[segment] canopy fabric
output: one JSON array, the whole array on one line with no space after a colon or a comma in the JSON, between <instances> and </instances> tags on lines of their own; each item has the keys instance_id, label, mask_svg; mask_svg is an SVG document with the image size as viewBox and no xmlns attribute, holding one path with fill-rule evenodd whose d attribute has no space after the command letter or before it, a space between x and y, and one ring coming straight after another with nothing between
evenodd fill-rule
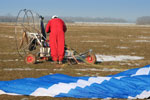
<instances>
[{"instance_id":1,"label":"canopy fabric","mask_svg":"<svg viewBox=\"0 0 150 100\"><path fill-rule=\"evenodd\" d=\"M139 98L141 99L150 97L150 65L147 65L147 66L139 68L131 69L128 70L114 75L110 75L105 77L89 77L85 76L81 77L74 77L62 74L56 74L48 75L37 78L29 78L19 79L8 81L0 81L0 94L19 95L43 96L60 97L64 97L85 98L126 98L135 99Z\"/></svg>"}]
</instances>

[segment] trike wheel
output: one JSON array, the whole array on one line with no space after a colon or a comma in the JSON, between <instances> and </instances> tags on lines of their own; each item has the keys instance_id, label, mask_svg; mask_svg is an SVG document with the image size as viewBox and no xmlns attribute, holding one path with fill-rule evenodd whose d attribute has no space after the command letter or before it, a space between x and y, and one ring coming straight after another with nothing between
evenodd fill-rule
<instances>
[{"instance_id":1,"label":"trike wheel","mask_svg":"<svg viewBox=\"0 0 150 100\"><path fill-rule=\"evenodd\" d=\"M89 54L91 55L88 55L85 59L87 63L94 64L96 63L96 56L93 54Z\"/></svg>"},{"instance_id":2,"label":"trike wheel","mask_svg":"<svg viewBox=\"0 0 150 100\"><path fill-rule=\"evenodd\" d=\"M36 56L32 54L28 54L25 58L25 63L28 64L35 64L36 62Z\"/></svg>"}]
</instances>

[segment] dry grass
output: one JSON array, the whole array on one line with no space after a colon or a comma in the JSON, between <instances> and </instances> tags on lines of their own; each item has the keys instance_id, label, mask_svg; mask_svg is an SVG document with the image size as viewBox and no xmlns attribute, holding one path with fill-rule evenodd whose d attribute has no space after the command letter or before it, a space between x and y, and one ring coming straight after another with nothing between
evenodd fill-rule
<instances>
[{"instance_id":1,"label":"dry grass","mask_svg":"<svg viewBox=\"0 0 150 100\"><path fill-rule=\"evenodd\" d=\"M50 74L59 73L75 76L104 76L118 73L120 71L95 71L85 70L87 71L75 70L78 69L94 68L97 69L110 68L114 68L123 70L128 69L145 66L146 65L150 63L150 53L149 55L150 47L149 49L150 41L150 27L130 26L104 26L76 25L72 25L68 24L68 30L66 34L66 44L67 44L72 48L79 52L83 52L89 49L93 49L94 53L98 54L109 55L123 55L140 56L146 58L142 60L116 62L105 62L94 65L81 64L79 65L69 65L65 64L62 68L56 68L55 65L51 64L50 62L40 63L33 65L27 65L19 58L15 49L14 30L14 26L10 24L0 24L0 80L7 80L18 79L28 77L41 77L41 76ZM49 99L58 100L80 100L80 99L70 98L60 98L40 97L18 96L13 96L1 95L0 98L2 100L22 100L23 98L27 98L30 100L45 100ZM32 70L7 70L13 68L23 68L25 69L28 68ZM128 49L123 49L119 47L124 47ZM119 64L121 63L126 63L123 65ZM48 69L46 70L41 70L43 69ZM82 100L87 100L85 99L81 99Z\"/></svg>"}]
</instances>

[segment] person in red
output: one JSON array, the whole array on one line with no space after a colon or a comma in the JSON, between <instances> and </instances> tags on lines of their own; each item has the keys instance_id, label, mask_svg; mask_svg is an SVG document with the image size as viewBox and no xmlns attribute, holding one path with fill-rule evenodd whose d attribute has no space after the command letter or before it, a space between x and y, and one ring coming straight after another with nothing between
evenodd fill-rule
<instances>
[{"instance_id":1,"label":"person in red","mask_svg":"<svg viewBox=\"0 0 150 100\"><path fill-rule=\"evenodd\" d=\"M54 15L51 20L49 20L48 24L46 26L46 32L49 33L50 33L49 38L50 42L49 43L51 49L51 53L52 59L56 64L58 60L60 65L61 63L62 65L62 61L64 57L64 53L65 39L65 33L67 30L67 28L63 20L59 18L57 17L59 16Z\"/></svg>"}]
</instances>

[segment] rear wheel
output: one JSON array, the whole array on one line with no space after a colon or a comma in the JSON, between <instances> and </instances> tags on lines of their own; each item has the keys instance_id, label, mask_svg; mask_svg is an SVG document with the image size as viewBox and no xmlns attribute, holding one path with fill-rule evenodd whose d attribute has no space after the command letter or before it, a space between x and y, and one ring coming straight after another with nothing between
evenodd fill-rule
<instances>
[{"instance_id":1,"label":"rear wheel","mask_svg":"<svg viewBox=\"0 0 150 100\"><path fill-rule=\"evenodd\" d=\"M89 54L91 55L88 55L85 59L87 63L94 64L96 63L96 56L93 54Z\"/></svg>"},{"instance_id":2,"label":"rear wheel","mask_svg":"<svg viewBox=\"0 0 150 100\"><path fill-rule=\"evenodd\" d=\"M36 62L36 56L32 54L28 54L25 58L25 63L28 64L35 64Z\"/></svg>"}]
</instances>

